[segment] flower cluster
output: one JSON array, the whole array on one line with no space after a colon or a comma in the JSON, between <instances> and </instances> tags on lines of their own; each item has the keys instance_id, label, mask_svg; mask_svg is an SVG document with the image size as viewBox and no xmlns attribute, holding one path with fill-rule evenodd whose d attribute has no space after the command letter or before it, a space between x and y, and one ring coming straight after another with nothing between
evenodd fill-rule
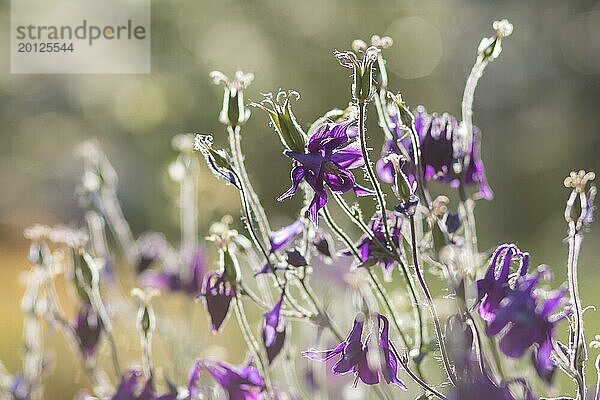
<instances>
[{"instance_id":1,"label":"flower cluster","mask_svg":"<svg viewBox=\"0 0 600 400\"><path fill-rule=\"evenodd\" d=\"M392 38L373 36L370 43L355 40L352 51L334 53L339 63L352 71L350 107L331 110L305 128L292 112L291 100L300 98L296 91L281 91L251 105L265 112L283 147L283 155L291 161L291 187L278 200L298 195L303 201L285 226L272 230L272 215L253 186L241 146L242 131L251 115L244 100L254 75L237 71L233 80L218 71L210 76L224 88L220 115L230 146L222 150L211 134L177 135L171 144L177 155L168 172L178 189L180 242L155 231L135 237L117 199L117 173L97 144L87 143L78 149L85 163L80 194L87 211L81 229L35 225L24 232L31 242L23 302L23 369L11 375L0 363L0 399L43 400L46 374L53 364L46 347L45 333L60 329L73 350L90 385L78 394L78 399L127 400L226 399L233 400L262 400L307 398L407 398L453 400L540 400L561 390L555 377L559 370L575 382L577 393L569 400L600 399L600 388L593 394L586 369L589 354L584 332L584 310L578 286L579 255L583 239L592 222L596 191L593 172L572 172L563 183L570 191L565 206L568 251L565 288L550 292L544 289L550 278L549 267L530 268L530 256L514 244L500 244L491 255L479 250L475 210L476 200L492 198L480 151L483 135L472 123L474 91L486 65L500 56L503 41L513 30L507 20L494 22L494 35L482 41L463 96L461 118L428 112L421 105L411 110L400 94L390 93L384 53L392 44ZM199 206L208 202L197 195L202 160L239 203L242 218L226 216L206 227L199 222ZM383 146L381 158L373 163L367 127L370 106L375 105ZM208 333L244 338L245 350L237 342L204 346ZM55 284L60 278L72 296L73 311L63 305ZM562 320L568 320L568 341L559 341ZM190 322L197 313L206 316L207 326ZM239 366L225 361L225 357L240 360L247 351L247 361ZM133 281L132 301L120 290ZM432 188L445 190L443 195L431 196ZM349 326L353 326L345 337L338 327ZM139 337L139 347L131 345L131 336ZM154 353L154 339L159 338L160 350ZM162 299L179 294L175 303ZM201 235L198 227L208 228L208 235Z\"/></svg>"}]
</instances>

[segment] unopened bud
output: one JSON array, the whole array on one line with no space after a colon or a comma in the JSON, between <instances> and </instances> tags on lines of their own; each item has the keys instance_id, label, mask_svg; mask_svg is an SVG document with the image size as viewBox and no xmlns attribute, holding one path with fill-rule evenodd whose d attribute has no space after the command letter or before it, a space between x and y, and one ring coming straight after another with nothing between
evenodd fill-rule
<instances>
[{"instance_id":1,"label":"unopened bud","mask_svg":"<svg viewBox=\"0 0 600 400\"><path fill-rule=\"evenodd\" d=\"M233 81L228 78L222 73L218 71L213 71L209 75L215 84L222 84L224 88L223 106L219 116L219 121L228 126L239 126L244 124L250 117L250 111L245 107L243 92L254 79L254 75L250 73L244 73L238 70Z\"/></svg>"},{"instance_id":2,"label":"unopened bud","mask_svg":"<svg viewBox=\"0 0 600 400\"><path fill-rule=\"evenodd\" d=\"M292 91L279 91L275 97L270 93L266 95L264 100L260 104L252 103L251 105L259 108L267 113L274 128L284 146L290 150L298 152L303 152L308 140L307 136L298 123L291 109L290 100L292 98L300 99L298 92Z\"/></svg>"}]
</instances>

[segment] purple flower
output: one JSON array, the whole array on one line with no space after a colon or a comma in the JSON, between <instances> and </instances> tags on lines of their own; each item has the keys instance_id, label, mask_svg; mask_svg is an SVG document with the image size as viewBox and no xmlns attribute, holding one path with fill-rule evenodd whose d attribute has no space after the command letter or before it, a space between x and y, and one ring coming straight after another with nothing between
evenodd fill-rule
<instances>
[{"instance_id":1,"label":"purple flower","mask_svg":"<svg viewBox=\"0 0 600 400\"><path fill-rule=\"evenodd\" d=\"M173 292L182 292L192 296L196 296L200 293L207 263L206 253L203 248L199 247L192 252L183 255L182 266L187 269L183 270L159 271L161 272L151 271L146 271L140 277L140 283L145 286L149 286L158 289Z\"/></svg>"},{"instance_id":2,"label":"purple flower","mask_svg":"<svg viewBox=\"0 0 600 400\"><path fill-rule=\"evenodd\" d=\"M370 195L370 191L357 185L354 175L349 171L364 165L364 161L361 151L357 145L353 143L349 144L350 136L348 129L355 121L349 120L343 123L325 124L312 135L303 153L291 150L287 150L283 153L294 160L294 166L291 172L292 187L277 200L282 200L295 194L299 184L303 179L311 186L315 193L309 208L311 218L316 225L319 210L324 207L327 202L327 193L325 183L334 193L343 193L353 190L358 195Z\"/></svg>"},{"instance_id":3,"label":"purple flower","mask_svg":"<svg viewBox=\"0 0 600 400\"><path fill-rule=\"evenodd\" d=\"M85 303L80 309L75 320L73 328L77 337L80 349L85 358L91 358L95 353L101 337L103 329L101 322L98 316L91 306L92 305Z\"/></svg>"},{"instance_id":4,"label":"purple flower","mask_svg":"<svg viewBox=\"0 0 600 400\"><path fill-rule=\"evenodd\" d=\"M477 300L479 304L478 312L482 319L489 321L493 321L496 311L505 297L510 293L512 289L509 284L510 267L513 260L521 261L517 275L522 276L526 274L529 263L529 254L520 251L516 245L512 244L504 244L497 248L492 258L487 272L483 279L478 280L476 283L478 295Z\"/></svg>"},{"instance_id":5,"label":"purple flower","mask_svg":"<svg viewBox=\"0 0 600 400\"><path fill-rule=\"evenodd\" d=\"M499 349L507 356L513 358L521 358L529 348L534 347L533 357L534 365L540 377L550 383L555 369L556 368L550 357L553 348L552 343L555 331L555 324L562 319L565 315L550 315L558 307L565 291L558 291L550 297L540 302L533 292L541 276L545 272L539 271L532 276L526 276L519 280L518 284L496 312L495 317L486 329L486 335L495 336L504 331L499 342Z\"/></svg>"},{"instance_id":6,"label":"purple flower","mask_svg":"<svg viewBox=\"0 0 600 400\"><path fill-rule=\"evenodd\" d=\"M131 369L126 371L123 375L115 393L111 398L111 400L177 400L177 393L175 388L170 385L169 392L163 395L158 395L154 389L152 376L144 382L140 381L143 376L142 371Z\"/></svg>"},{"instance_id":7,"label":"purple flower","mask_svg":"<svg viewBox=\"0 0 600 400\"><path fill-rule=\"evenodd\" d=\"M381 264L384 268L386 276L390 277L395 260L387 255L384 251L386 241L383 223L381 213L377 212L372 218L369 224L369 229L373 232L374 240L365 234L357 245L360 255L360 260L355 261L354 267L369 266L376 264ZM402 235L401 229L403 217L402 214L395 212L387 212L388 223L391 227L390 231L392 239L396 247L400 248L400 239ZM350 256L354 254L349 251L344 251L342 255Z\"/></svg>"},{"instance_id":8,"label":"purple flower","mask_svg":"<svg viewBox=\"0 0 600 400\"><path fill-rule=\"evenodd\" d=\"M435 180L458 188L461 178L455 171L454 165L462 165L466 155L459 142L460 138L458 134L459 125L456 118L446 113L442 114L428 114L423 105L416 108L415 119L415 129L419 139L421 152L421 163L425 180ZM469 164L462 173L462 179L466 185L478 185L477 195L482 198L490 199L494 196L487 183L483 163L480 156L480 148L481 132L473 126L473 141L471 146ZM393 179L391 165L386 164L384 157L391 152L401 155L412 157L412 144L393 129L392 134L399 136L384 145L383 157L378 163L377 169L382 180L391 183ZM414 163L407 163L403 169L412 180L415 173ZM399 143L403 147L405 152L400 151ZM396 117L394 124L399 127Z\"/></svg>"},{"instance_id":9,"label":"purple flower","mask_svg":"<svg viewBox=\"0 0 600 400\"><path fill-rule=\"evenodd\" d=\"M271 311L264 313L265 321L262 334L265 347L269 363L270 364L281 351L285 342L286 332L285 326L282 322L280 313L283 302L284 296L283 294Z\"/></svg>"},{"instance_id":10,"label":"purple flower","mask_svg":"<svg viewBox=\"0 0 600 400\"><path fill-rule=\"evenodd\" d=\"M231 301L234 296L234 290L229 286L223 273L216 272L212 272L205 277L204 288L201 296L205 298L207 308L211 322L211 330L213 333L217 333L228 314L229 308Z\"/></svg>"},{"instance_id":11,"label":"purple flower","mask_svg":"<svg viewBox=\"0 0 600 400\"><path fill-rule=\"evenodd\" d=\"M383 375L384 380L388 383L392 383L404 389L406 388L402 381L397 378L397 370L398 360L392 350L389 340L389 321L384 317L379 314L378 318L380 333L378 344L378 348L381 353L382 362L379 368L374 369L369 366L367 355L369 350L367 342L368 342L368 337L364 344L362 340L363 322L359 317L355 318L353 327L346 340L342 342L332 349L322 351L310 350L302 352L303 356L316 361L326 361L338 355L342 356L332 368L333 373L337 375L353 372L356 377L368 385L378 384L380 380L379 374Z\"/></svg>"},{"instance_id":12,"label":"purple flower","mask_svg":"<svg viewBox=\"0 0 600 400\"><path fill-rule=\"evenodd\" d=\"M303 232L304 224L299 220L295 220L294 222L270 234L270 239L271 253L275 252L286 246L294 240L299 234Z\"/></svg>"},{"instance_id":13,"label":"purple flower","mask_svg":"<svg viewBox=\"0 0 600 400\"><path fill-rule=\"evenodd\" d=\"M263 396L264 382L258 370L251 365L251 360L242 367L235 367L223 362L217 361L204 360L199 362L206 368L209 373L227 394L229 400L263 400Z\"/></svg>"}]
</instances>

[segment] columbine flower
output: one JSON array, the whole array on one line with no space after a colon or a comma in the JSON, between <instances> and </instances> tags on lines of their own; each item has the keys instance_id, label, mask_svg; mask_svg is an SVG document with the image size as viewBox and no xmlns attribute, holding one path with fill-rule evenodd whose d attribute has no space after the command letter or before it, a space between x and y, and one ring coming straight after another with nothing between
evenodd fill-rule
<instances>
[{"instance_id":1,"label":"columbine flower","mask_svg":"<svg viewBox=\"0 0 600 400\"><path fill-rule=\"evenodd\" d=\"M392 350L389 340L389 322L384 316L378 315L380 335L377 347L381 353L381 364L378 368L374 369L370 367L367 360L368 346L368 337L364 344L362 341L363 321L359 317L355 318L353 327L347 338L333 349L322 351L310 350L302 352L303 356L316 361L326 361L338 355L342 356L332 369L333 373L337 375L344 374L352 371L357 379L359 379L368 385L374 385L379 383L381 374L387 383L392 383L400 387L405 389L405 385L397 377L397 366L399 361Z\"/></svg>"},{"instance_id":2,"label":"columbine flower","mask_svg":"<svg viewBox=\"0 0 600 400\"><path fill-rule=\"evenodd\" d=\"M264 313L265 321L262 335L269 363L270 364L280 352L282 349L285 341L286 333L286 329L281 319L281 309L283 302L284 296L283 294L271 311Z\"/></svg>"},{"instance_id":3,"label":"columbine flower","mask_svg":"<svg viewBox=\"0 0 600 400\"><path fill-rule=\"evenodd\" d=\"M235 294L233 289L227 281L224 274L219 272L211 272L205 278L204 285L204 289L201 296L205 298L207 308L211 322L211 331L216 333L220 328L228 314L230 303Z\"/></svg>"},{"instance_id":4,"label":"columbine flower","mask_svg":"<svg viewBox=\"0 0 600 400\"><path fill-rule=\"evenodd\" d=\"M485 393L485 400L515 400L515 398L507 388L503 386L498 386L491 381L489 377L479 372L474 372L470 380L461 381L447 396L447 400L482 400L482 394Z\"/></svg>"},{"instance_id":5,"label":"columbine flower","mask_svg":"<svg viewBox=\"0 0 600 400\"><path fill-rule=\"evenodd\" d=\"M369 229L373 232L374 240L365 234L357 245L360 255L360 260L355 260L354 267L368 267L377 264L381 264L384 268L385 273L387 277L391 276L392 270L395 260L384 251L386 242L384 226L381 213L377 212L372 218L369 224ZM394 212L388 212L387 215L392 240L397 248L400 248L400 239L402 235L401 229L403 217L400 213ZM346 256L350 256L354 254L346 249L342 254Z\"/></svg>"},{"instance_id":6,"label":"columbine flower","mask_svg":"<svg viewBox=\"0 0 600 400\"><path fill-rule=\"evenodd\" d=\"M142 371L131 369L124 373L115 393L111 398L111 400L177 400L177 393L175 388L170 385L169 392L163 395L158 395L154 390L152 377L148 378L144 383L139 379L143 377Z\"/></svg>"},{"instance_id":7,"label":"columbine flower","mask_svg":"<svg viewBox=\"0 0 600 400\"><path fill-rule=\"evenodd\" d=\"M209 373L227 394L229 400L260 400L264 398L263 393L264 385L264 381L258 370L252 366L252 359L241 367L236 367L220 361L203 360L198 362L205 367Z\"/></svg>"},{"instance_id":8,"label":"columbine flower","mask_svg":"<svg viewBox=\"0 0 600 400\"><path fill-rule=\"evenodd\" d=\"M513 260L519 261L520 265L518 271L519 276L523 276L527 273L527 269L529 264L529 254L520 251L516 245L512 244L504 244L497 248L492 258L487 272L484 278L476 281L478 295L477 300L479 304L478 312L482 319L490 322L494 319L496 310L499 308L501 303L512 290L509 284L510 267Z\"/></svg>"},{"instance_id":9,"label":"columbine flower","mask_svg":"<svg viewBox=\"0 0 600 400\"><path fill-rule=\"evenodd\" d=\"M459 148L459 125L456 118L446 113L441 115L435 114L428 114L424 106L419 106L416 110L414 123L415 129L419 139L421 152L421 161L425 180L435 180L458 188L461 178L455 171L455 166L461 166L465 157L465 152ZM474 126L473 131L473 139L470 151L469 165L461 172L464 185L478 185L477 197L490 199L494 196L487 183L483 163L480 156L480 131ZM402 139L394 138L396 142L388 143L384 150L406 157L407 155L412 157L412 145L408 139ZM392 182L391 167L386 165L385 156L378 162L378 170L380 178L385 181ZM413 163L406 163L402 169L413 181L415 172ZM405 152L400 150L399 144L404 146ZM399 127L397 118L394 123Z\"/></svg>"},{"instance_id":10,"label":"columbine flower","mask_svg":"<svg viewBox=\"0 0 600 400\"><path fill-rule=\"evenodd\" d=\"M360 149L354 144L348 144L350 139L348 129L355 121L349 120L343 123L335 124L324 124L309 140L304 152L287 150L283 153L294 160L294 167L291 173L292 187L277 200L282 200L295 194L299 184L303 179L311 186L315 193L309 208L311 218L316 225L319 210L324 207L327 202L327 195L325 184L335 193L344 193L352 189L358 195L368 195L372 192L359 186L350 170L363 166L364 162Z\"/></svg>"},{"instance_id":11,"label":"columbine flower","mask_svg":"<svg viewBox=\"0 0 600 400\"><path fill-rule=\"evenodd\" d=\"M77 337L80 349L85 358L91 358L95 353L101 337L103 329L101 322L98 316L91 306L92 305L85 303L87 304L82 305L73 324L73 328Z\"/></svg>"},{"instance_id":12,"label":"columbine flower","mask_svg":"<svg viewBox=\"0 0 600 400\"><path fill-rule=\"evenodd\" d=\"M538 304L538 297L534 295L533 291L544 271L539 269L533 276L527 276L520 280L517 286L510 294L495 313L495 317L486 329L486 335L494 336L504 331L499 343L500 350L507 356L513 358L521 358L530 347L535 346L533 356L534 366L541 378L550 383L556 367L551 359L552 345L556 323L565 317L564 313L560 315L550 315L558 307L564 294L562 290L557 292L545 300Z\"/></svg>"},{"instance_id":13,"label":"columbine flower","mask_svg":"<svg viewBox=\"0 0 600 400\"><path fill-rule=\"evenodd\" d=\"M287 245L293 241L299 234L303 232L304 226L301 220L295 220L294 222L270 234L270 252L273 253L279 250Z\"/></svg>"},{"instance_id":14,"label":"columbine flower","mask_svg":"<svg viewBox=\"0 0 600 400\"><path fill-rule=\"evenodd\" d=\"M145 286L149 286L160 290L164 290L172 292L182 292L192 296L196 296L200 294L207 264L207 258L204 248L198 247L188 255L184 254L182 262L183 270L167 270L158 272L154 271L146 271L140 277L140 283Z\"/></svg>"}]
</instances>

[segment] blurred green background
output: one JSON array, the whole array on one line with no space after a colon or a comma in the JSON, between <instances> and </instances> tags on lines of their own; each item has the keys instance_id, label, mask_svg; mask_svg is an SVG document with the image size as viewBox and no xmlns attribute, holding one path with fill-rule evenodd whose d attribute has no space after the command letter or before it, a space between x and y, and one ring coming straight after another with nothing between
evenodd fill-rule
<instances>
[{"instance_id":1,"label":"blurred green background","mask_svg":"<svg viewBox=\"0 0 600 400\"><path fill-rule=\"evenodd\" d=\"M537 1L381 1L314 0L242 1L196 1L156 0L152 7L152 73L148 75L13 75L9 73L9 1L0 2L0 49L4 56L0 65L0 348L0 357L11 371L19 370L21 328L19 272L26 270L26 246L21 229L32 223L76 223L83 217L75 193L82 165L73 155L74 146L86 139L97 137L120 175L119 196L135 235L147 230L163 230L171 240L178 241L178 217L173 204L177 190L167 178L166 168L176 155L169 145L173 134L184 132L213 133L218 143L226 144L224 128L217 121L223 88L212 85L207 75L216 68L231 76L236 69L253 72L257 78L246 92L247 101L259 101L262 93L291 88L300 92L303 98L293 106L300 123L306 126L329 109L346 106L349 100L349 74L333 58L333 49L347 49L354 38L369 39L372 34L390 35L396 43L386 52L391 91L401 91L409 105L423 104L431 111L459 113L464 82L473 63L480 38L491 34L491 21L507 17L515 26L513 35L506 40L501 58L490 65L476 93L474 122L483 130L483 157L495 200L477 203L478 230L482 249L509 241L532 253L533 264L549 264L556 274L556 287L564 278L566 253L563 208L568 194L561 181L572 169L600 170L600 4L590 1L541 0ZM289 161L284 158L279 140L267 125L265 116L256 110L242 133L248 168L275 226L293 218L300 200L277 203L275 198L289 187ZM224 213L239 215L238 199L203 167L200 198L200 225L204 230ZM595 226L586 238L581 259L581 288L585 304L599 302L597 264L600 257L600 228ZM73 358L65 356L50 385L49 398L70 398L76 376ZM589 340L600 331L600 317L592 311L587 314ZM370 135L380 136L371 114Z\"/></svg>"}]
</instances>

